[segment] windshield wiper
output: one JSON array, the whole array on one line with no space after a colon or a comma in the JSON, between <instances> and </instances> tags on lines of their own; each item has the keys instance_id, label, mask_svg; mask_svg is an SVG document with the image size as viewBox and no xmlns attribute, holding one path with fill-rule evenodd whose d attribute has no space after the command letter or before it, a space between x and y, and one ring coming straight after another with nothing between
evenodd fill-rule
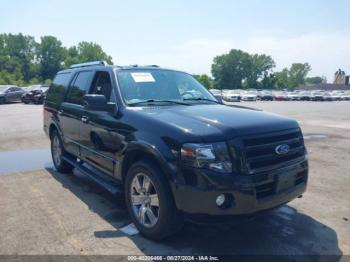
<instances>
[{"instance_id":1,"label":"windshield wiper","mask_svg":"<svg viewBox=\"0 0 350 262\"><path fill-rule=\"evenodd\" d=\"M206 101L213 102L218 104L222 104L219 102L211 99L196 97L198 98L185 98L182 100L187 101Z\"/></svg>"},{"instance_id":2,"label":"windshield wiper","mask_svg":"<svg viewBox=\"0 0 350 262\"><path fill-rule=\"evenodd\" d=\"M130 105L128 106L134 106L142 104L157 103L170 103L182 105L189 105L189 104L184 102L172 100L162 100L148 99L150 100L142 101L128 104Z\"/></svg>"}]
</instances>

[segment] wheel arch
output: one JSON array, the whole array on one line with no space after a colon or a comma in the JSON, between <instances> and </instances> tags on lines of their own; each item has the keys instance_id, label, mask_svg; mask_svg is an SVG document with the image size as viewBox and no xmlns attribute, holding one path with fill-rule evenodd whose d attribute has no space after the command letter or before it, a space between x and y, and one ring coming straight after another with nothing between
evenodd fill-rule
<instances>
[{"instance_id":1,"label":"wheel arch","mask_svg":"<svg viewBox=\"0 0 350 262\"><path fill-rule=\"evenodd\" d=\"M144 143L138 143L129 146L125 151L123 159L121 163L120 173L123 184L124 183L127 173L132 164L138 161L144 160L149 162L153 164L160 169L160 170L169 180L173 181L176 173L176 169L175 165L171 163L171 161L166 160L162 155L154 146Z\"/></svg>"}]
</instances>

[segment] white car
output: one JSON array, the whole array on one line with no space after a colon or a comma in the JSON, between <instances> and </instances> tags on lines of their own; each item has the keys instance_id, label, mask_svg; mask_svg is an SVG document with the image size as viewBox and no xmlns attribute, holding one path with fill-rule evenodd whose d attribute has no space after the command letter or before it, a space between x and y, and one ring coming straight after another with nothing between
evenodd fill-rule
<instances>
[{"instance_id":1,"label":"white car","mask_svg":"<svg viewBox=\"0 0 350 262\"><path fill-rule=\"evenodd\" d=\"M330 92L324 92L323 96L323 100L326 101L334 101L335 100L333 96Z\"/></svg>"},{"instance_id":2,"label":"white car","mask_svg":"<svg viewBox=\"0 0 350 262\"><path fill-rule=\"evenodd\" d=\"M209 90L215 97L216 98L220 101L222 101L222 91L218 89L209 89Z\"/></svg>"},{"instance_id":3,"label":"white car","mask_svg":"<svg viewBox=\"0 0 350 262\"><path fill-rule=\"evenodd\" d=\"M293 92L288 92L287 95L287 99L290 101L298 101L300 100L300 96L299 92L295 91Z\"/></svg>"},{"instance_id":4,"label":"white car","mask_svg":"<svg viewBox=\"0 0 350 262\"><path fill-rule=\"evenodd\" d=\"M257 99L257 93L253 91L243 91L241 94L241 100L244 101L256 101Z\"/></svg>"},{"instance_id":5,"label":"white car","mask_svg":"<svg viewBox=\"0 0 350 262\"><path fill-rule=\"evenodd\" d=\"M338 101L342 100L343 93L342 93L338 91L332 91L331 94L333 98L334 101Z\"/></svg>"},{"instance_id":6,"label":"white car","mask_svg":"<svg viewBox=\"0 0 350 262\"><path fill-rule=\"evenodd\" d=\"M241 100L241 96L239 92L240 91L234 90L225 90L223 93L223 103L227 105L231 105L235 102L240 102Z\"/></svg>"},{"instance_id":7,"label":"white car","mask_svg":"<svg viewBox=\"0 0 350 262\"><path fill-rule=\"evenodd\" d=\"M350 99L350 91L345 91L344 94L344 100L345 100L349 101Z\"/></svg>"}]
</instances>

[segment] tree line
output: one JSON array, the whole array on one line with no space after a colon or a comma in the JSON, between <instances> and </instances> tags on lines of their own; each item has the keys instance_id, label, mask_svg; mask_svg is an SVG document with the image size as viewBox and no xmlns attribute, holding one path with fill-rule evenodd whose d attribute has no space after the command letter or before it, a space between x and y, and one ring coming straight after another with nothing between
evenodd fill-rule
<instances>
[{"instance_id":1,"label":"tree line","mask_svg":"<svg viewBox=\"0 0 350 262\"><path fill-rule=\"evenodd\" d=\"M57 71L67 68L72 64L98 60L105 60L112 65L112 57L105 52L100 45L90 42L82 41L75 46L65 47L60 40L53 36L43 36L38 43L33 36L20 34L0 34L0 84L14 84L21 86L29 84L44 83L49 84L52 80ZM324 79L320 77L307 77L312 67L307 63L295 63L279 72L274 72L275 62L270 55L262 54L250 54L241 50L233 49L229 53L217 56L214 58L211 70L212 76L204 74L195 76L202 84L208 88L229 89L245 89L249 88L260 89L293 89L298 86L308 83L313 84L321 83Z\"/></svg>"},{"instance_id":2,"label":"tree line","mask_svg":"<svg viewBox=\"0 0 350 262\"><path fill-rule=\"evenodd\" d=\"M63 46L61 41L53 36L44 36L40 38L40 42L36 42L34 37L26 35L21 34L0 34L0 84L14 84L21 86L28 84L46 83L49 84L52 80L57 71L67 68L72 64L98 60L104 60L112 64L112 58L104 52L101 46L95 43L82 41L75 46L67 47Z\"/></svg>"},{"instance_id":3,"label":"tree line","mask_svg":"<svg viewBox=\"0 0 350 262\"><path fill-rule=\"evenodd\" d=\"M308 84L317 84L327 80L319 76L313 77L307 77L312 67L307 63L294 63L288 68L284 68L282 71L274 72L276 65L271 56L264 54L250 54L241 50L233 49L227 54L216 56L213 61L211 71L213 78L205 74L195 76L202 84L208 88L227 89L287 89L291 90L301 85Z\"/></svg>"}]
</instances>

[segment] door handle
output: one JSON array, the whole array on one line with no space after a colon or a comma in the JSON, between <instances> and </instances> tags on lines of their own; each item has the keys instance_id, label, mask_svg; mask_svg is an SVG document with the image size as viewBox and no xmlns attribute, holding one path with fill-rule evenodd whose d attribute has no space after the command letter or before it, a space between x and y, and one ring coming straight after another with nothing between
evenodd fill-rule
<instances>
[{"instance_id":1,"label":"door handle","mask_svg":"<svg viewBox=\"0 0 350 262\"><path fill-rule=\"evenodd\" d=\"M82 115L81 120L83 123L87 123L89 119L87 116L83 116Z\"/></svg>"},{"instance_id":2,"label":"door handle","mask_svg":"<svg viewBox=\"0 0 350 262\"><path fill-rule=\"evenodd\" d=\"M62 109L60 110L58 110L58 114L61 115L62 115L63 111Z\"/></svg>"}]
</instances>

